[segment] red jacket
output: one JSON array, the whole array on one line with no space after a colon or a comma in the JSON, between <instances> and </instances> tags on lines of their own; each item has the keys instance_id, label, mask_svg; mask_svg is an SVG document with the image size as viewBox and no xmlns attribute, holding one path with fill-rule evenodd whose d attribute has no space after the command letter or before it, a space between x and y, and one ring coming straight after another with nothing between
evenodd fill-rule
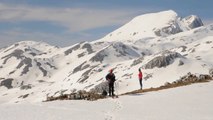
<instances>
[{"instance_id":1,"label":"red jacket","mask_svg":"<svg viewBox=\"0 0 213 120\"><path fill-rule=\"evenodd\" d=\"M139 72L138 76L140 80L141 78L142 80L143 75L142 72Z\"/></svg>"}]
</instances>

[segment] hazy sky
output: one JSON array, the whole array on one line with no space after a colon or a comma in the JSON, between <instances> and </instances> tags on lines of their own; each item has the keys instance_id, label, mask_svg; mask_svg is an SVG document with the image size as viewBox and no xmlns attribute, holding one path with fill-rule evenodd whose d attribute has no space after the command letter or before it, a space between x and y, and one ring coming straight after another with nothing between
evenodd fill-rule
<instances>
[{"instance_id":1,"label":"hazy sky","mask_svg":"<svg viewBox=\"0 0 213 120\"><path fill-rule=\"evenodd\" d=\"M213 23L213 6L213 0L145 0L0 0L0 47L1 47L20 41L26 40L43 41L48 43L52 45L62 46L69 46L75 43L83 41L89 41L96 40L103 37L110 32L118 28L136 16L146 13L163 11L164 10L169 10L171 9L177 12L179 16L185 17L192 14L197 15L202 19L205 24Z\"/></svg>"}]
</instances>

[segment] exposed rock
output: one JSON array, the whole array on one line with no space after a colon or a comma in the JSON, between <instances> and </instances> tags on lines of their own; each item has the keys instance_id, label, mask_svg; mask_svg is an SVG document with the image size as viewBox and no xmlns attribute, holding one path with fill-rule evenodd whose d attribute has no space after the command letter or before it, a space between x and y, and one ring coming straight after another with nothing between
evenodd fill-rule
<instances>
[{"instance_id":1,"label":"exposed rock","mask_svg":"<svg viewBox=\"0 0 213 120\"><path fill-rule=\"evenodd\" d=\"M7 64L6 63L8 60L9 59L12 57L17 57L15 58L20 59L25 56L23 56L24 51L19 49L18 49L16 50L15 50L10 54L3 57L0 59L5 59L3 63L3 64Z\"/></svg>"},{"instance_id":2,"label":"exposed rock","mask_svg":"<svg viewBox=\"0 0 213 120\"><path fill-rule=\"evenodd\" d=\"M118 57L130 55L133 55L138 56L136 52L130 48L125 45L126 44L120 43L114 43L113 45L112 43L112 47L116 50L115 51L119 53L120 54L115 55Z\"/></svg>"},{"instance_id":3,"label":"exposed rock","mask_svg":"<svg viewBox=\"0 0 213 120\"><path fill-rule=\"evenodd\" d=\"M96 53L96 55L91 58L90 61L94 62L98 62L102 63L106 57L107 60L107 56L123 57L130 59L135 58L140 56L139 53L136 52L133 48L126 45L120 42L115 42L117 43L113 43L107 46L107 47ZM112 52L113 51L115 52Z\"/></svg>"},{"instance_id":4,"label":"exposed rock","mask_svg":"<svg viewBox=\"0 0 213 120\"><path fill-rule=\"evenodd\" d=\"M17 44L14 44L14 46L10 48L5 50L4 53L5 53L17 47L18 45L19 47L19 43L15 43Z\"/></svg>"},{"instance_id":5,"label":"exposed rock","mask_svg":"<svg viewBox=\"0 0 213 120\"><path fill-rule=\"evenodd\" d=\"M102 93L103 91L104 90L108 92L109 87L108 86L108 82L106 81L107 82L102 82L94 87L94 88L89 91L97 93Z\"/></svg>"},{"instance_id":6,"label":"exposed rock","mask_svg":"<svg viewBox=\"0 0 213 120\"><path fill-rule=\"evenodd\" d=\"M138 64L143 63L141 62L145 59L142 57L140 58L139 58L133 61L133 64L132 62L131 67L138 65Z\"/></svg>"},{"instance_id":7,"label":"exposed rock","mask_svg":"<svg viewBox=\"0 0 213 120\"><path fill-rule=\"evenodd\" d=\"M67 55L71 54L73 50L76 50L80 48L80 44L78 44L74 46L64 52L65 55Z\"/></svg>"},{"instance_id":8,"label":"exposed rock","mask_svg":"<svg viewBox=\"0 0 213 120\"><path fill-rule=\"evenodd\" d=\"M87 62L86 61L84 62L75 68L73 70L73 74L79 71L81 71L91 66L89 64L83 65Z\"/></svg>"},{"instance_id":9,"label":"exposed rock","mask_svg":"<svg viewBox=\"0 0 213 120\"><path fill-rule=\"evenodd\" d=\"M20 69L24 64L32 66L32 60L29 58L25 58L18 64L19 65L15 68Z\"/></svg>"},{"instance_id":10,"label":"exposed rock","mask_svg":"<svg viewBox=\"0 0 213 120\"><path fill-rule=\"evenodd\" d=\"M173 52L167 51L163 53L161 54L163 55L154 58L151 60L146 64L145 63L145 67L144 65L145 69L153 69L155 67L161 68L162 67L166 67L168 65L172 64L176 58L184 58L182 55L176 52Z\"/></svg>"},{"instance_id":11,"label":"exposed rock","mask_svg":"<svg viewBox=\"0 0 213 120\"><path fill-rule=\"evenodd\" d=\"M212 41L206 41L206 44L208 44L212 43Z\"/></svg>"},{"instance_id":12,"label":"exposed rock","mask_svg":"<svg viewBox=\"0 0 213 120\"><path fill-rule=\"evenodd\" d=\"M209 71L209 75L213 77L213 69L212 67Z\"/></svg>"},{"instance_id":13,"label":"exposed rock","mask_svg":"<svg viewBox=\"0 0 213 120\"><path fill-rule=\"evenodd\" d=\"M94 92L87 92L83 90L78 90L80 91L69 93L71 94L61 94L60 96L54 97L53 96L49 97L47 95L47 97L46 101L43 102L45 102L49 101L62 100L87 100L94 101L92 100L102 99L106 97L102 95Z\"/></svg>"},{"instance_id":14,"label":"exposed rock","mask_svg":"<svg viewBox=\"0 0 213 120\"><path fill-rule=\"evenodd\" d=\"M19 88L22 90L27 90L32 88L33 87L29 84L27 85L23 85Z\"/></svg>"},{"instance_id":15,"label":"exposed rock","mask_svg":"<svg viewBox=\"0 0 213 120\"><path fill-rule=\"evenodd\" d=\"M45 82L45 80L38 80L39 83L41 83Z\"/></svg>"},{"instance_id":16,"label":"exposed rock","mask_svg":"<svg viewBox=\"0 0 213 120\"><path fill-rule=\"evenodd\" d=\"M148 74L144 76L144 80L147 80L152 77L153 73L149 73L151 74Z\"/></svg>"},{"instance_id":17,"label":"exposed rock","mask_svg":"<svg viewBox=\"0 0 213 120\"><path fill-rule=\"evenodd\" d=\"M94 84L90 84L92 85L89 85L83 88L86 89L87 89L93 86L94 86Z\"/></svg>"},{"instance_id":18,"label":"exposed rock","mask_svg":"<svg viewBox=\"0 0 213 120\"><path fill-rule=\"evenodd\" d=\"M29 94L26 94L22 96L23 99L29 96Z\"/></svg>"},{"instance_id":19,"label":"exposed rock","mask_svg":"<svg viewBox=\"0 0 213 120\"><path fill-rule=\"evenodd\" d=\"M0 86L4 86L8 88L8 89L13 88L12 83L12 81L15 79L9 78L8 79L2 80L0 84Z\"/></svg>"},{"instance_id":20,"label":"exposed rock","mask_svg":"<svg viewBox=\"0 0 213 120\"><path fill-rule=\"evenodd\" d=\"M54 69L58 69L56 67L52 65L48 62L46 62L47 65Z\"/></svg>"},{"instance_id":21,"label":"exposed rock","mask_svg":"<svg viewBox=\"0 0 213 120\"><path fill-rule=\"evenodd\" d=\"M89 43L85 43L82 47L82 49L87 49L88 54L90 54L94 52L91 45Z\"/></svg>"},{"instance_id":22,"label":"exposed rock","mask_svg":"<svg viewBox=\"0 0 213 120\"><path fill-rule=\"evenodd\" d=\"M152 30L154 31L154 33L158 36L167 36L173 34L175 34L181 32L186 29L187 30L193 29L198 27L203 26L203 22L202 21L199 17L192 15L187 17L186 17L180 20L180 25L175 21L170 22L168 26L161 28ZM184 28L181 27L184 26Z\"/></svg>"},{"instance_id":23,"label":"exposed rock","mask_svg":"<svg viewBox=\"0 0 213 120\"><path fill-rule=\"evenodd\" d=\"M121 78L125 77L127 79L131 79L133 74L134 73L127 73L121 76L123 77Z\"/></svg>"},{"instance_id":24,"label":"exposed rock","mask_svg":"<svg viewBox=\"0 0 213 120\"><path fill-rule=\"evenodd\" d=\"M9 75L13 74L14 72L15 74L15 70L14 70L10 72Z\"/></svg>"},{"instance_id":25,"label":"exposed rock","mask_svg":"<svg viewBox=\"0 0 213 120\"><path fill-rule=\"evenodd\" d=\"M179 60L179 62L178 66L180 66L184 65L184 62L181 60Z\"/></svg>"},{"instance_id":26,"label":"exposed rock","mask_svg":"<svg viewBox=\"0 0 213 120\"><path fill-rule=\"evenodd\" d=\"M181 52L185 52L187 48L186 46L181 46L178 48L182 48Z\"/></svg>"},{"instance_id":27,"label":"exposed rock","mask_svg":"<svg viewBox=\"0 0 213 120\"><path fill-rule=\"evenodd\" d=\"M85 56L85 52L81 52L83 53L78 54L78 58L80 58L84 56Z\"/></svg>"},{"instance_id":28,"label":"exposed rock","mask_svg":"<svg viewBox=\"0 0 213 120\"><path fill-rule=\"evenodd\" d=\"M47 76L47 71L42 67L41 63L36 61L36 63L39 68L42 72L44 77Z\"/></svg>"},{"instance_id":29,"label":"exposed rock","mask_svg":"<svg viewBox=\"0 0 213 120\"><path fill-rule=\"evenodd\" d=\"M82 44L84 43L80 43L78 44L73 47L72 47L64 52L65 55L69 55L70 54L75 50L80 49L78 48L86 49L89 55L90 54L94 52L91 45L89 43L85 43L81 48L81 44ZM80 56L83 55L82 53Z\"/></svg>"},{"instance_id":30,"label":"exposed rock","mask_svg":"<svg viewBox=\"0 0 213 120\"><path fill-rule=\"evenodd\" d=\"M185 83L189 83L204 82L212 79L211 76L203 74L200 74L199 76L189 73L188 74L180 78L180 79L174 82L178 83L182 83L180 84Z\"/></svg>"},{"instance_id":31,"label":"exposed rock","mask_svg":"<svg viewBox=\"0 0 213 120\"><path fill-rule=\"evenodd\" d=\"M177 24L173 22L172 24L166 27L162 27L164 28L154 30L154 32L156 35L157 36L167 36L172 34L176 34L177 33L182 32L182 31L178 25Z\"/></svg>"},{"instance_id":32,"label":"exposed rock","mask_svg":"<svg viewBox=\"0 0 213 120\"><path fill-rule=\"evenodd\" d=\"M85 80L89 78L89 74L92 70L94 68L92 68L83 73L81 77L78 81L79 83L83 83Z\"/></svg>"},{"instance_id":33,"label":"exposed rock","mask_svg":"<svg viewBox=\"0 0 213 120\"><path fill-rule=\"evenodd\" d=\"M30 52L29 54L33 55L31 56L36 56L36 53Z\"/></svg>"},{"instance_id":34,"label":"exposed rock","mask_svg":"<svg viewBox=\"0 0 213 120\"><path fill-rule=\"evenodd\" d=\"M105 56L106 56L104 52L105 51L99 51L96 55L91 58L90 61L95 62L101 62L102 64L103 61Z\"/></svg>"},{"instance_id":35,"label":"exposed rock","mask_svg":"<svg viewBox=\"0 0 213 120\"><path fill-rule=\"evenodd\" d=\"M23 70L21 74L21 75L26 74L29 70L30 67L32 67L32 59L30 58L25 57L22 61L21 59L21 61L17 67L15 68L19 69L24 65L26 65Z\"/></svg>"},{"instance_id":36,"label":"exposed rock","mask_svg":"<svg viewBox=\"0 0 213 120\"><path fill-rule=\"evenodd\" d=\"M188 29L193 29L198 27L203 26L203 24L202 20L198 17L194 15L191 15L182 19L182 22L184 22L184 25L188 27Z\"/></svg>"}]
</instances>

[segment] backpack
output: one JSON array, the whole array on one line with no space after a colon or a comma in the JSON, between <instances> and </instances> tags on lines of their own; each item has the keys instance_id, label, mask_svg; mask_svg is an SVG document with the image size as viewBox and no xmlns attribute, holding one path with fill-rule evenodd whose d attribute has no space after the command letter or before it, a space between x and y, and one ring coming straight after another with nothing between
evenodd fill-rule
<instances>
[{"instance_id":1,"label":"backpack","mask_svg":"<svg viewBox=\"0 0 213 120\"><path fill-rule=\"evenodd\" d=\"M107 91L105 90L103 90L102 94L103 96L107 96Z\"/></svg>"}]
</instances>

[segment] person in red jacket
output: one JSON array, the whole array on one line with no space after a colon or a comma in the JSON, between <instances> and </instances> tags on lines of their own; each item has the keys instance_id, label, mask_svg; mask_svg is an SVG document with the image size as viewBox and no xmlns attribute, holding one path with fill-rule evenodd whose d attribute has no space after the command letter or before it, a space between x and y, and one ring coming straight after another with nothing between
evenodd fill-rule
<instances>
[{"instance_id":1,"label":"person in red jacket","mask_svg":"<svg viewBox=\"0 0 213 120\"><path fill-rule=\"evenodd\" d=\"M139 67L139 71L138 76L140 85L140 89L142 89L143 86L142 81L143 75L140 68Z\"/></svg>"}]
</instances>

